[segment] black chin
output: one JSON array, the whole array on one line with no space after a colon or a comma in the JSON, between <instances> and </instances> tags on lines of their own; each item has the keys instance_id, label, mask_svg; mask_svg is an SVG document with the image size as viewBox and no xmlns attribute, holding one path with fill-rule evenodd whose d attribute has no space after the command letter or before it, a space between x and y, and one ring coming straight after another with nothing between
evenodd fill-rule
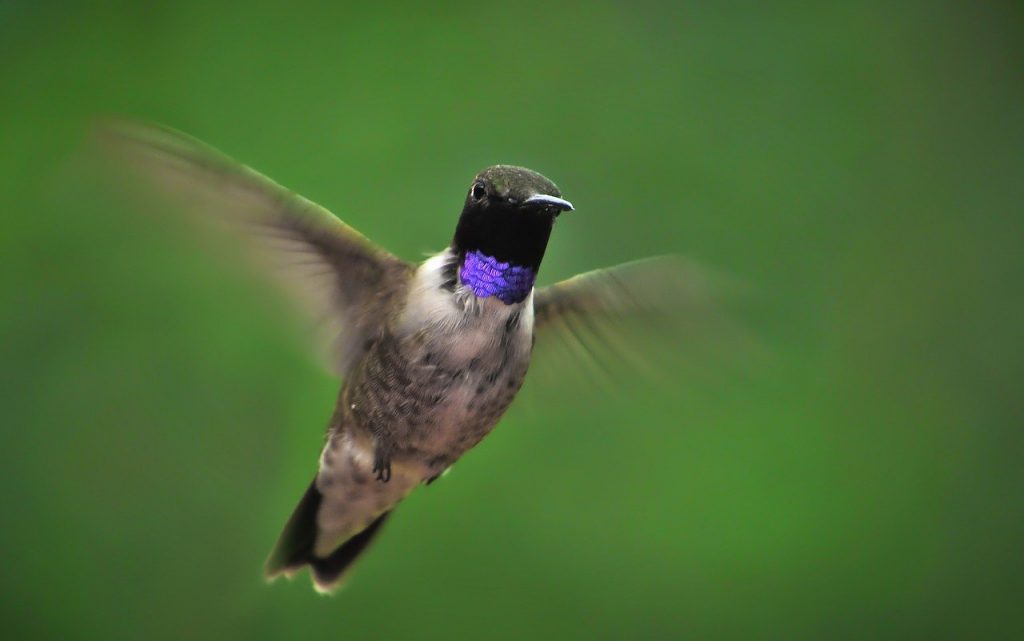
<instances>
[{"instance_id":1,"label":"black chin","mask_svg":"<svg viewBox=\"0 0 1024 641\"><path fill-rule=\"evenodd\" d=\"M478 251L497 260L538 270L544 254L556 215L548 211L523 209L503 204L494 205L485 208L468 203L460 217L452 243L453 249L461 255L469 251Z\"/></svg>"}]
</instances>

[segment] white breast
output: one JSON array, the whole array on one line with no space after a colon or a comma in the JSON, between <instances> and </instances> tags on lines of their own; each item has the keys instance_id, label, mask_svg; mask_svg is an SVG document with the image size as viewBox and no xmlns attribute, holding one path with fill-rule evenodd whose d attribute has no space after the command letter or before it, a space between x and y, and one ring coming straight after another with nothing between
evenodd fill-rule
<instances>
[{"instance_id":1,"label":"white breast","mask_svg":"<svg viewBox=\"0 0 1024 641\"><path fill-rule=\"evenodd\" d=\"M450 342L451 358L471 360L495 346L512 314L519 314L518 338L532 340L533 318L533 290L522 303L508 305L495 297L479 298L468 288L458 282L453 292L443 288L445 266L453 258L449 249L424 261L416 272L399 325L399 331L407 336L422 331L432 339Z\"/></svg>"}]
</instances>

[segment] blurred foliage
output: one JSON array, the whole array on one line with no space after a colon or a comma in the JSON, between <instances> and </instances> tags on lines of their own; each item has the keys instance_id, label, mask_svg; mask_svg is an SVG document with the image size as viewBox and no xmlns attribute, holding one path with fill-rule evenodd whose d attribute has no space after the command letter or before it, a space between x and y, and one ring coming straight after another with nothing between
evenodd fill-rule
<instances>
[{"instance_id":1,"label":"blurred foliage","mask_svg":"<svg viewBox=\"0 0 1024 641\"><path fill-rule=\"evenodd\" d=\"M189 1L152 3L0 2L0 388L4 393L0 607L5 638L246 639L310 638L457 639L785 638L796 639L1020 638L1024 633L1024 468L1021 464L1024 366L1022 15L1020 3L453 3L442 6L319 3L241 4ZM742 320L767 348L756 361L670 379L673 395L637 387L597 402L532 389L495 432L443 480L409 498L338 597L318 597L305 578L268 586L261 581L261 563L311 475L338 383L319 369L249 275L226 269L176 221L154 222L95 187L80 151L90 120L110 113L166 123L201 138L331 209L373 239L410 260L445 246L471 175L493 161L528 165L552 177L579 209L556 228L541 281L650 254L682 252L748 282L758 299Z\"/></svg>"}]
</instances>

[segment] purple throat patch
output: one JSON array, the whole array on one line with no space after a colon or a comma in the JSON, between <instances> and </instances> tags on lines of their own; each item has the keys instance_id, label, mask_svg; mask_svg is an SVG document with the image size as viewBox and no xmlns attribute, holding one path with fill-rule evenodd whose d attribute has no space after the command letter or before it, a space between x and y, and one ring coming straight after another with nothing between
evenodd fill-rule
<instances>
[{"instance_id":1,"label":"purple throat patch","mask_svg":"<svg viewBox=\"0 0 1024 641\"><path fill-rule=\"evenodd\" d=\"M519 303L528 296L533 287L536 276L531 268L500 261L493 257L485 255L477 251L468 251L459 272L461 282L472 290L477 297L486 297L495 296L505 304Z\"/></svg>"}]
</instances>

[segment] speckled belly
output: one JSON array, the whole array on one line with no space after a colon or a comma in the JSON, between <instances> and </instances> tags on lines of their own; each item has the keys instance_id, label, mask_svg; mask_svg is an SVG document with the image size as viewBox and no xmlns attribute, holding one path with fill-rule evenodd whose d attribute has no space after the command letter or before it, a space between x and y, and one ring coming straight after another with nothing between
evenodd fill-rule
<instances>
[{"instance_id":1,"label":"speckled belly","mask_svg":"<svg viewBox=\"0 0 1024 641\"><path fill-rule=\"evenodd\" d=\"M410 430L409 439L410 452L421 458L435 474L443 470L490 432L508 408L523 382L528 364L529 354L517 358L494 362L490 368L472 363L454 377L451 372L441 373L450 380L442 388L437 404L428 409L423 423Z\"/></svg>"},{"instance_id":2,"label":"speckled belly","mask_svg":"<svg viewBox=\"0 0 1024 641\"><path fill-rule=\"evenodd\" d=\"M323 497L318 514L319 529L315 552L322 555L390 509L421 482L435 478L486 435L495 426L522 385L532 352L533 330L532 294L523 303L507 304L495 297L479 299L463 287L452 293L429 281L411 293L404 312L365 344L365 351L348 375L329 429L316 485Z\"/></svg>"},{"instance_id":3,"label":"speckled belly","mask_svg":"<svg viewBox=\"0 0 1024 641\"><path fill-rule=\"evenodd\" d=\"M373 436L379 446L387 449L394 464L421 468L425 479L438 474L486 435L505 412L523 383L532 349L532 336L513 323L502 323L496 330L481 328L476 335L463 333L453 338L420 335L404 339L386 336L372 346L358 375L342 395L351 415L351 425Z\"/></svg>"}]
</instances>

